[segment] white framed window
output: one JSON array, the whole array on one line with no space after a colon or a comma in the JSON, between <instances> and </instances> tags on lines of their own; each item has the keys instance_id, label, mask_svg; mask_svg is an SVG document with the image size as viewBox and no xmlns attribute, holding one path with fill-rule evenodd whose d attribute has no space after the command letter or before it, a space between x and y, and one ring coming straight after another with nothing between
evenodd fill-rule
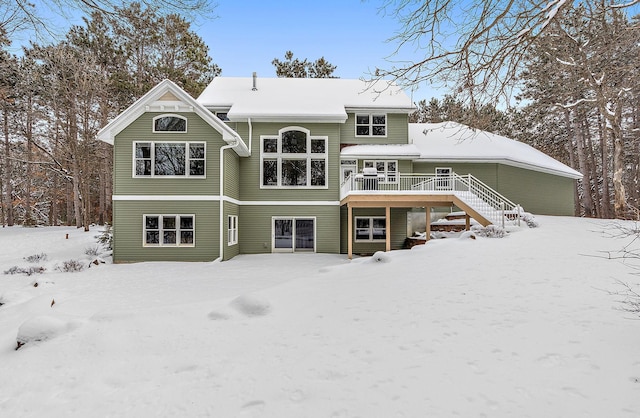
<instances>
[{"instance_id":1,"label":"white framed window","mask_svg":"<svg viewBox=\"0 0 640 418\"><path fill-rule=\"evenodd\" d=\"M366 160L362 163L364 168L376 168L378 174L385 176L380 181L380 183L397 183L398 179L398 164L397 160Z\"/></svg>"},{"instance_id":2,"label":"white framed window","mask_svg":"<svg viewBox=\"0 0 640 418\"><path fill-rule=\"evenodd\" d=\"M436 167L435 171L436 177L436 188L439 190L450 190L452 187L452 180L453 180L452 176L453 170L449 167Z\"/></svg>"},{"instance_id":3,"label":"white framed window","mask_svg":"<svg viewBox=\"0 0 640 418\"><path fill-rule=\"evenodd\" d=\"M238 243L238 215L228 215L228 246L235 245Z\"/></svg>"},{"instance_id":4,"label":"white framed window","mask_svg":"<svg viewBox=\"0 0 640 418\"><path fill-rule=\"evenodd\" d=\"M386 241L386 217L355 217L355 232L354 237L356 242L365 242Z\"/></svg>"},{"instance_id":5,"label":"white framed window","mask_svg":"<svg viewBox=\"0 0 640 418\"><path fill-rule=\"evenodd\" d=\"M382 137L386 137L387 133L387 128L386 124L387 118L385 114L355 114L355 128L356 130L355 135L358 137L364 136L369 137L373 136Z\"/></svg>"},{"instance_id":6,"label":"white framed window","mask_svg":"<svg viewBox=\"0 0 640 418\"><path fill-rule=\"evenodd\" d=\"M193 177L204 178L206 174L205 172L206 160L206 142L158 142L148 141L146 142L134 142L133 159L133 177Z\"/></svg>"},{"instance_id":7,"label":"white framed window","mask_svg":"<svg viewBox=\"0 0 640 418\"><path fill-rule=\"evenodd\" d=\"M143 216L143 246L148 247L165 247L169 246L176 247L191 247L195 246L195 215L169 215L147 214Z\"/></svg>"},{"instance_id":8,"label":"white framed window","mask_svg":"<svg viewBox=\"0 0 640 418\"><path fill-rule=\"evenodd\" d=\"M187 133L187 119L183 116L171 114L167 114L154 117L153 120L152 132L157 133Z\"/></svg>"},{"instance_id":9,"label":"white framed window","mask_svg":"<svg viewBox=\"0 0 640 418\"><path fill-rule=\"evenodd\" d=\"M280 130L278 136L261 136L261 188L327 188L328 140L327 136L311 136L309 130L299 127L290 127Z\"/></svg>"}]
</instances>

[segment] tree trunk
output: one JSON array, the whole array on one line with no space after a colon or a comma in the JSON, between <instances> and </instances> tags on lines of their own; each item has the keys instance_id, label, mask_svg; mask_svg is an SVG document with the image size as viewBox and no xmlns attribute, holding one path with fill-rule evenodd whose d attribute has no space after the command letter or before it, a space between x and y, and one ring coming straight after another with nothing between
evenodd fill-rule
<instances>
[{"instance_id":1,"label":"tree trunk","mask_svg":"<svg viewBox=\"0 0 640 418\"><path fill-rule=\"evenodd\" d=\"M587 151L589 176L592 182L592 193L594 216L598 218L602 218L600 207L601 196L598 184L599 184L598 177L597 163L595 157L595 153L593 147L593 142L590 133L590 123L588 117L585 112L581 125L582 135L585 140L585 147Z\"/></svg>"},{"instance_id":2,"label":"tree trunk","mask_svg":"<svg viewBox=\"0 0 640 418\"><path fill-rule=\"evenodd\" d=\"M5 103L3 114L3 127L5 143L4 163L5 173L4 171L5 179L4 177L5 192L4 197L5 201L6 221L7 226L14 226L13 193L13 189L11 175L11 159L8 119L8 107Z\"/></svg>"},{"instance_id":3,"label":"tree trunk","mask_svg":"<svg viewBox=\"0 0 640 418\"><path fill-rule=\"evenodd\" d=\"M582 134L582 130L576 116L572 122L570 112L567 108L565 111L565 120L568 127L572 127L573 133L575 139L578 162L579 170L583 175L582 184L582 192L581 203L586 217L593 217L593 203L591 195L591 182L588 169L586 163L586 159L584 147L584 139Z\"/></svg>"},{"instance_id":4,"label":"tree trunk","mask_svg":"<svg viewBox=\"0 0 640 418\"><path fill-rule=\"evenodd\" d=\"M33 114L32 116L33 106L32 99L28 98L27 102L25 134L26 140L26 158L27 162L26 166L24 208L25 212L23 221L23 225L30 226L35 224L32 213L31 193L32 179L32 151L33 129Z\"/></svg>"},{"instance_id":5,"label":"tree trunk","mask_svg":"<svg viewBox=\"0 0 640 418\"><path fill-rule=\"evenodd\" d=\"M604 129L602 117L599 114L598 119L598 126L600 142L601 157L602 163L601 167L602 183L602 189L601 212L603 218L611 218L611 212L610 208L611 202L609 172L609 149L606 130Z\"/></svg>"}]
</instances>

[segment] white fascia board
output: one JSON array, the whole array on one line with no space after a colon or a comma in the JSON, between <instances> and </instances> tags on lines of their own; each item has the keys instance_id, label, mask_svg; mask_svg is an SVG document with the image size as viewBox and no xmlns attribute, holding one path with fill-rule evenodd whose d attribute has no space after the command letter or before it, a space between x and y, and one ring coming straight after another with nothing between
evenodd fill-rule
<instances>
[{"instance_id":1,"label":"white fascia board","mask_svg":"<svg viewBox=\"0 0 640 418\"><path fill-rule=\"evenodd\" d=\"M396 108L382 107L378 108L374 107L359 107L345 106L346 112L351 113L365 113L398 114L408 114L412 113L417 109L414 107L406 107Z\"/></svg>"},{"instance_id":2,"label":"white fascia board","mask_svg":"<svg viewBox=\"0 0 640 418\"><path fill-rule=\"evenodd\" d=\"M252 122L271 123L337 123L344 124L347 119L347 115L338 117L316 116L312 116L306 115L302 116L280 115L228 115L230 122L247 122L250 117Z\"/></svg>"},{"instance_id":3,"label":"white fascia board","mask_svg":"<svg viewBox=\"0 0 640 418\"><path fill-rule=\"evenodd\" d=\"M384 154L366 154L355 154L341 155L341 159L369 159L376 160L389 159L406 160L410 160L415 161L418 156L417 155L397 154L390 153Z\"/></svg>"},{"instance_id":4,"label":"white fascia board","mask_svg":"<svg viewBox=\"0 0 640 418\"><path fill-rule=\"evenodd\" d=\"M551 169L553 168L544 167L513 160L509 158L480 158L442 157L437 158L419 158L413 161L415 162L442 163L498 163L525 169L574 179L578 180L583 178L583 174L571 169L573 172Z\"/></svg>"}]
</instances>

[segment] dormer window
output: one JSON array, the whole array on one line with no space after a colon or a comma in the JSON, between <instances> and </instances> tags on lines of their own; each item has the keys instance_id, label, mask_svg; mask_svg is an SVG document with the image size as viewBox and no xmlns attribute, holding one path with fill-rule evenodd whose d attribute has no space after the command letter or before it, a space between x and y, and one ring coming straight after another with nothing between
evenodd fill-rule
<instances>
[{"instance_id":1,"label":"dormer window","mask_svg":"<svg viewBox=\"0 0 640 418\"><path fill-rule=\"evenodd\" d=\"M386 114L356 114L356 136L367 136L369 137L373 136L386 137Z\"/></svg>"},{"instance_id":2,"label":"dormer window","mask_svg":"<svg viewBox=\"0 0 640 418\"><path fill-rule=\"evenodd\" d=\"M163 115L153 118L153 132L187 132L187 119L181 116L175 115Z\"/></svg>"}]
</instances>

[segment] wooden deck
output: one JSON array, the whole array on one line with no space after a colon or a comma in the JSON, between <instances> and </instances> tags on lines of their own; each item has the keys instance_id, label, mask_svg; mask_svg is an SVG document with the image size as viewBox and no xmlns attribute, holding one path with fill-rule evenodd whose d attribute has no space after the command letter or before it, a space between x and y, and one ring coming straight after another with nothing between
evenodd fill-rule
<instances>
[{"instance_id":1,"label":"wooden deck","mask_svg":"<svg viewBox=\"0 0 640 418\"><path fill-rule=\"evenodd\" d=\"M341 205L346 205L348 212L348 256L351 260L353 253L353 208L385 208L386 228L386 240L385 251L391 251L391 231L390 212L391 208L409 208L424 207L426 212L426 239L429 240L430 230L430 220L431 208L456 206L465 212L465 227L469 230L471 217L484 226L491 224L489 220L469 206L454 194L441 192L433 193L426 191L418 193L386 192L377 191L369 193L362 192L350 193L341 200Z\"/></svg>"}]
</instances>

